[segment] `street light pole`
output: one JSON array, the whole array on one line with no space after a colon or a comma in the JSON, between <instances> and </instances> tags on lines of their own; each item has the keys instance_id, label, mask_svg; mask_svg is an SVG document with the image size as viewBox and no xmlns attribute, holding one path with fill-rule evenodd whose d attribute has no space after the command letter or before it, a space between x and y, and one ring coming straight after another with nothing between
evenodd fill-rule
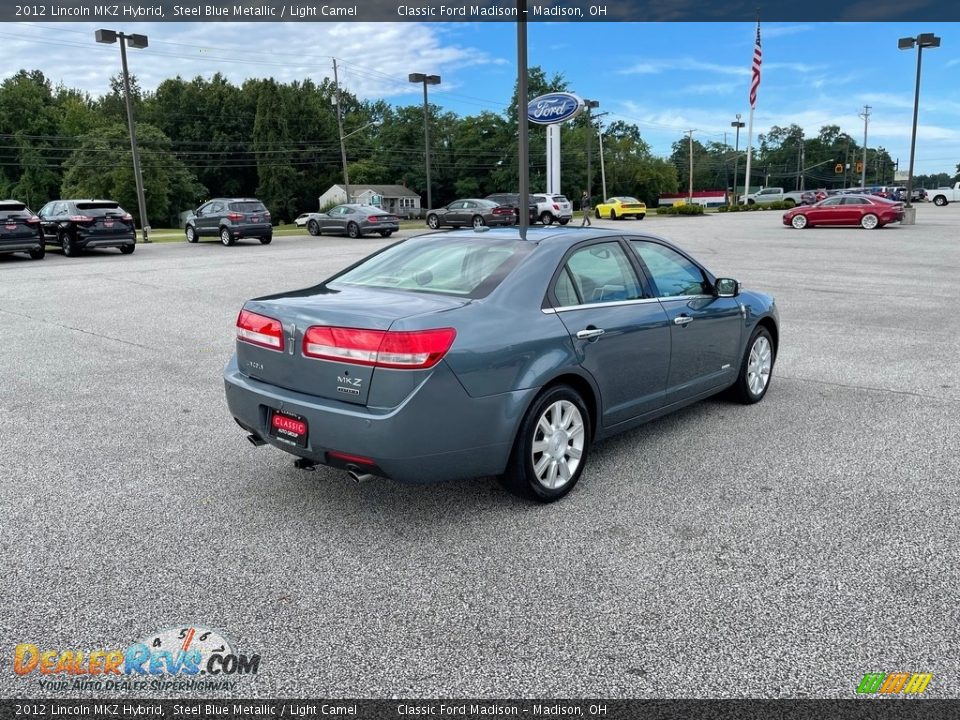
<instances>
[{"instance_id":1,"label":"street light pole","mask_svg":"<svg viewBox=\"0 0 960 720\"><path fill-rule=\"evenodd\" d=\"M922 48L935 48L940 46L941 38L932 33L921 33L916 38L910 37L900 38L898 42L898 48L902 50L917 47L917 65L910 156L907 185L907 196L905 206L907 210L901 224L915 224L915 210L912 205L913 174L914 168L916 136L917 132L921 71Z\"/></svg>"},{"instance_id":2,"label":"street light pole","mask_svg":"<svg viewBox=\"0 0 960 720\"><path fill-rule=\"evenodd\" d=\"M121 54L122 74L131 148L134 176L138 202L138 210L144 243L150 243L149 234L150 228L146 210L146 205L142 174L136 136L126 51L126 43L128 39L132 48L141 49L148 47L148 39L146 35L130 34L104 29L99 29L94 32L97 43L112 44L119 40Z\"/></svg>"},{"instance_id":3,"label":"street light pole","mask_svg":"<svg viewBox=\"0 0 960 720\"><path fill-rule=\"evenodd\" d=\"M407 76L410 83L423 83L424 134L425 136L425 154L426 176L427 206L428 210L432 208L431 170L430 155L429 124L428 85L439 85L442 78L438 75L428 75L421 73L412 73Z\"/></svg>"},{"instance_id":4,"label":"street light pole","mask_svg":"<svg viewBox=\"0 0 960 720\"><path fill-rule=\"evenodd\" d=\"M586 180L586 189L588 196L592 199L592 171L591 167L592 153L592 134L593 130L592 109L599 107L599 101L584 99L584 106L586 110L587 126L587 144L586 171L587 175Z\"/></svg>"},{"instance_id":5,"label":"street light pole","mask_svg":"<svg viewBox=\"0 0 960 720\"><path fill-rule=\"evenodd\" d=\"M738 185L738 172L739 150L739 134L740 128L744 127L745 123L741 121L742 114L738 113L737 112L735 121L731 122L731 126L736 128L735 141L735 167L733 188L734 192L734 204L739 204Z\"/></svg>"},{"instance_id":6,"label":"street light pole","mask_svg":"<svg viewBox=\"0 0 960 720\"><path fill-rule=\"evenodd\" d=\"M598 144L601 171L602 189L602 194L604 199L608 198L605 174L604 154L602 140L602 128L598 126Z\"/></svg>"}]
</instances>

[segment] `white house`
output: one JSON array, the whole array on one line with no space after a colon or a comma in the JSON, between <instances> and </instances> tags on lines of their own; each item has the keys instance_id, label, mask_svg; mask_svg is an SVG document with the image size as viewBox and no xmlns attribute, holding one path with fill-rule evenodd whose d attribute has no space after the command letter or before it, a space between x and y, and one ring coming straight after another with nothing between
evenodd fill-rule
<instances>
[{"instance_id":1,"label":"white house","mask_svg":"<svg viewBox=\"0 0 960 720\"><path fill-rule=\"evenodd\" d=\"M350 202L373 205L402 217L421 217L421 202L420 195L405 186L399 185L382 185L350 184ZM319 207L323 208L333 204L343 204L347 202L345 187L341 184L335 184L319 197Z\"/></svg>"}]
</instances>

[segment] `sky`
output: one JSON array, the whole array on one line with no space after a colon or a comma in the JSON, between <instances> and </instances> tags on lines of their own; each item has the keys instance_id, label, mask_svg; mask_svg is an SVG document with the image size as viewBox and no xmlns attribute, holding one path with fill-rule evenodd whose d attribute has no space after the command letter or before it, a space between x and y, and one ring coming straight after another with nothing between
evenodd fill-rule
<instances>
[{"instance_id":1,"label":"sky","mask_svg":"<svg viewBox=\"0 0 960 720\"><path fill-rule=\"evenodd\" d=\"M506 109L516 80L516 26L512 23L110 23L110 28L149 35L149 48L129 51L130 68L147 91L168 77L223 74L237 84L250 77L272 77L284 81L332 76L331 56L338 57L341 84L361 97L405 105L422 103L422 87L406 81L410 71L442 75L442 85L430 87L430 101L462 116ZM915 173L956 172L960 157L960 23L770 23L762 24L763 72L754 119L754 138L774 125L798 124L811 137L825 124L835 124L862 143L864 105L870 105L869 147L883 146L904 170L909 160L917 52L897 50L897 38L931 31L943 38L941 47L924 51ZM739 112L746 123L749 117L748 89L756 26L750 23L535 23L528 24L528 64L565 77L572 92L599 101L604 122L620 120L636 124L656 155L669 156L672 144L692 128L699 141L736 143L731 123ZM95 44L93 23L1 23L0 28L0 80L23 68L41 70L53 81L101 96L120 67L118 46ZM747 145L746 127L740 132L740 147Z\"/></svg>"}]
</instances>

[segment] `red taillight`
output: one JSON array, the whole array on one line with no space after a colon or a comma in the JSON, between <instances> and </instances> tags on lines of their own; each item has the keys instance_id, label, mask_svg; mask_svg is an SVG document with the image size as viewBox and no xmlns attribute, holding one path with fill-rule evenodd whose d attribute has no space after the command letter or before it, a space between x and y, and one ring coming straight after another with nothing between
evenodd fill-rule
<instances>
[{"instance_id":1,"label":"red taillight","mask_svg":"<svg viewBox=\"0 0 960 720\"><path fill-rule=\"evenodd\" d=\"M128 213L119 218L123 221L128 222L132 222L133 220L132 214Z\"/></svg>"},{"instance_id":2,"label":"red taillight","mask_svg":"<svg viewBox=\"0 0 960 720\"><path fill-rule=\"evenodd\" d=\"M438 363L450 348L456 336L454 328L446 328L404 332L395 332L353 328L315 326L307 329L304 335L303 354L308 357L388 368L409 369L427 369Z\"/></svg>"},{"instance_id":3,"label":"red taillight","mask_svg":"<svg viewBox=\"0 0 960 720\"><path fill-rule=\"evenodd\" d=\"M552 206L554 210L559 210L560 208L558 204L554 202Z\"/></svg>"},{"instance_id":4,"label":"red taillight","mask_svg":"<svg viewBox=\"0 0 960 720\"><path fill-rule=\"evenodd\" d=\"M242 309L237 318L237 340L274 350L280 351L284 350L284 342L282 324L277 320Z\"/></svg>"},{"instance_id":5,"label":"red taillight","mask_svg":"<svg viewBox=\"0 0 960 720\"><path fill-rule=\"evenodd\" d=\"M26 221L27 224L31 224L31 225L40 223L40 218L36 216L30 216Z\"/></svg>"},{"instance_id":6,"label":"red taillight","mask_svg":"<svg viewBox=\"0 0 960 720\"><path fill-rule=\"evenodd\" d=\"M493 214L498 215L510 215L514 214L514 210L511 208L493 208Z\"/></svg>"},{"instance_id":7,"label":"red taillight","mask_svg":"<svg viewBox=\"0 0 960 720\"><path fill-rule=\"evenodd\" d=\"M327 454L328 458L340 460L350 464L373 465L376 463L371 459L366 457L335 451L328 451Z\"/></svg>"},{"instance_id":8,"label":"red taillight","mask_svg":"<svg viewBox=\"0 0 960 720\"><path fill-rule=\"evenodd\" d=\"M88 223L93 222L93 218L89 216L83 215L74 215L69 217L69 221L73 222L84 223Z\"/></svg>"},{"instance_id":9,"label":"red taillight","mask_svg":"<svg viewBox=\"0 0 960 720\"><path fill-rule=\"evenodd\" d=\"M265 211L261 214L264 218L268 218L272 216L271 215L269 211Z\"/></svg>"},{"instance_id":10,"label":"red taillight","mask_svg":"<svg viewBox=\"0 0 960 720\"><path fill-rule=\"evenodd\" d=\"M373 223L377 223L379 219L377 215L372 215L367 217L368 222Z\"/></svg>"},{"instance_id":11,"label":"red taillight","mask_svg":"<svg viewBox=\"0 0 960 720\"><path fill-rule=\"evenodd\" d=\"M227 216L228 219L232 221L239 221L244 219L246 217L242 213L230 212Z\"/></svg>"}]
</instances>

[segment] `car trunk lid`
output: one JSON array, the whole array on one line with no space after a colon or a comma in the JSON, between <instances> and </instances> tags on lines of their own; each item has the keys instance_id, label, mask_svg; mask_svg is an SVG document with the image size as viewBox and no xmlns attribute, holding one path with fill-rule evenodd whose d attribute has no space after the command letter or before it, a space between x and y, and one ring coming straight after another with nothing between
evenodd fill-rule
<instances>
[{"instance_id":1,"label":"car trunk lid","mask_svg":"<svg viewBox=\"0 0 960 720\"><path fill-rule=\"evenodd\" d=\"M401 369L365 363L363 353L345 353L343 358L309 357L304 353L305 333L314 326L372 331L366 335L367 342L377 332L388 331L397 320L426 315L437 315L436 322L427 322L423 327L442 328L450 326L443 314L467 304L468 300L451 296L411 292L402 292L347 285L324 286L248 301L243 309L279 323L278 329L259 328L268 332L282 332L282 349L255 343L260 335L252 335L253 342L237 339L237 357L240 370L252 378L266 383L317 397L361 405L395 406L418 386L430 369ZM312 341L314 347L325 342L314 337Z\"/></svg>"}]
</instances>

